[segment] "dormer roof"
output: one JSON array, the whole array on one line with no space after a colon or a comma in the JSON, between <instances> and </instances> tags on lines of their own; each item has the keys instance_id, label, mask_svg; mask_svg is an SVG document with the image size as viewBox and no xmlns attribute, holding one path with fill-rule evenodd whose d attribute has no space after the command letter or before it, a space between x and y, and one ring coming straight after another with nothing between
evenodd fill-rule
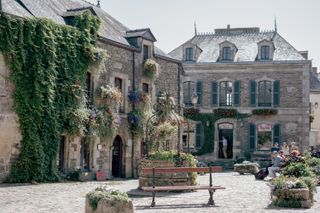
<instances>
[{"instance_id":1,"label":"dormer roof","mask_svg":"<svg viewBox=\"0 0 320 213\"><path fill-rule=\"evenodd\" d=\"M126 38L128 38L141 37L145 39L153 42L157 41L155 37L149 28L146 28L142 29L130 30L126 32Z\"/></svg>"}]
</instances>

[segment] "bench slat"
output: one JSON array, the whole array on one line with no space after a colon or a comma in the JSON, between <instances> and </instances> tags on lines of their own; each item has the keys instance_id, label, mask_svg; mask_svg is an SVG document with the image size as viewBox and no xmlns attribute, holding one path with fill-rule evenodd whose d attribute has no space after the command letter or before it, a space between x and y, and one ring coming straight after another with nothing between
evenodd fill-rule
<instances>
[{"instance_id":1,"label":"bench slat","mask_svg":"<svg viewBox=\"0 0 320 213\"><path fill-rule=\"evenodd\" d=\"M154 191L173 191L190 190L206 190L213 189L211 190L221 189L225 189L225 187L219 186L185 186L159 186L154 188L152 187L142 187L142 190L145 191L151 192Z\"/></svg>"},{"instance_id":2,"label":"bench slat","mask_svg":"<svg viewBox=\"0 0 320 213\"><path fill-rule=\"evenodd\" d=\"M192 172L199 172L209 173L210 171L210 167L173 167L171 168L155 168L155 173L175 173ZM211 171L214 172L222 172L222 167L220 166L213 166L212 168L211 166ZM153 168L143 168L142 170L143 174L149 174L153 173Z\"/></svg>"}]
</instances>

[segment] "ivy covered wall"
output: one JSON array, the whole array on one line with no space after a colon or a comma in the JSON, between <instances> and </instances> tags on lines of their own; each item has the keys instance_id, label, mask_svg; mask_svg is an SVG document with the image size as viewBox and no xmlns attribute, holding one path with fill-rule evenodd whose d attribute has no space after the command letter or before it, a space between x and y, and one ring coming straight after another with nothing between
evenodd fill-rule
<instances>
[{"instance_id":1,"label":"ivy covered wall","mask_svg":"<svg viewBox=\"0 0 320 213\"><path fill-rule=\"evenodd\" d=\"M14 86L14 109L18 116L22 136L20 157L13 165L8 181L13 182L48 181L58 181L56 163L59 147L60 138L62 134L73 135L82 134L88 118L88 110L86 105L85 88L86 73L91 62L95 61L96 57L94 48L97 37L97 32L100 23L99 19L86 12L73 19L73 26L59 25L49 20L37 18L29 19L23 19L0 14L0 50L3 54L11 71L11 80Z\"/></svg>"}]
</instances>

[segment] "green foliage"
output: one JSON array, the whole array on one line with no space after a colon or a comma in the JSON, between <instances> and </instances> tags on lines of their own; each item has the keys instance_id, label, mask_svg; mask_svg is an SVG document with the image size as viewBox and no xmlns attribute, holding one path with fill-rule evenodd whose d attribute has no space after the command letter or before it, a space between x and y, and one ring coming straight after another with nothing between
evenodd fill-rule
<instances>
[{"instance_id":1,"label":"green foliage","mask_svg":"<svg viewBox=\"0 0 320 213\"><path fill-rule=\"evenodd\" d=\"M300 162L292 162L287 166L283 168L282 173L284 176L293 177L309 177L314 176L313 172L311 170L309 166L305 164Z\"/></svg>"},{"instance_id":2,"label":"green foliage","mask_svg":"<svg viewBox=\"0 0 320 213\"><path fill-rule=\"evenodd\" d=\"M84 85L89 64L93 59L92 51L94 47L100 22L99 19L87 13L74 18L74 27L57 24L49 20L40 18L24 19L8 16L0 13L0 51L4 54L6 61L11 70L11 79L14 85L14 109L19 117L20 128L22 136L20 158L13 164L8 181L12 182L49 181L54 181L58 180L56 165L56 158L58 153L60 137L64 132L70 135L81 134L83 130L88 117L85 101Z\"/></svg>"},{"instance_id":3,"label":"green foliage","mask_svg":"<svg viewBox=\"0 0 320 213\"><path fill-rule=\"evenodd\" d=\"M273 202L273 203L275 206L287 208L301 208L301 200L295 199L278 199Z\"/></svg>"},{"instance_id":4,"label":"green foliage","mask_svg":"<svg viewBox=\"0 0 320 213\"><path fill-rule=\"evenodd\" d=\"M304 180L300 178L288 177L282 175L282 176L277 177L273 179L272 180L272 184L275 185L275 189L293 189L302 188L306 188L308 187Z\"/></svg>"},{"instance_id":5,"label":"green foliage","mask_svg":"<svg viewBox=\"0 0 320 213\"><path fill-rule=\"evenodd\" d=\"M238 113L239 112L235 109L223 108L217 108L219 109L214 109L214 114L219 117L236 117Z\"/></svg>"},{"instance_id":6,"label":"green foliage","mask_svg":"<svg viewBox=\"0 0 320 213\"><path fill-rule=\"evenodd\" d=\"M75 170L68 172L67 177L66 175L67 180L74 181L79 181L80 179L81 170L79 169L75 169Z\"/></svg>"},{"instance_id":7,"label":"green foliage","mask_svg":"<svg viewBox=\"0 0 320 213\"><path fill-rule=\"evenodd\" d=\"M253 111L252 109L252 114L255 115L265 115L263 116L271 115L275 115L277 114L277 110L275 109L254 109Z\"/></svg>"},{"instance_id":8,"label":"green foliage","mask_svg":"<svg viewBox=\"0 0 320 213\"><path fill-rule=\"evenodd\" d=\"M120 201L129 202L130 200L127 194L128 193L117 191L119 190L112 190L108 189L105 187L98 187L93 191L88 193L86 196L89 200L89 203L93 210L96 210L99 202L100 200L105 199L117 201Z\"/></svg>"},{"instance_id":9,"label":"green foliage","mask_svg":"<svg viewBox=\"0 0 320 213\"><path fill-rule=\"evenodd\" d=\"M238 113L237 110L233 109L229 109L231 113L218 109L213 113L201 113L197 110L186 109L184 113L185 118L201 122L204 129L204 143L203 143L201 148L198 152L197 154L200 155L213 152L214 148L214 140L215 126L215 122L220 119L228 117L233 117L237 119L242 119L247 117L250 115L246 114Z\"/></svg>"}]
</instances>

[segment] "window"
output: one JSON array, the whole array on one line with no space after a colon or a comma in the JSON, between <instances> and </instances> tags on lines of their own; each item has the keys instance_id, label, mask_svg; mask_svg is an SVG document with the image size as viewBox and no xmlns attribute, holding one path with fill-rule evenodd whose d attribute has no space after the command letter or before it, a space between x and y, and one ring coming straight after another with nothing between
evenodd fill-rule
<instances>
[{"instance_id":1,"label":"window","mask_svg":"<svg viewBox=\"0 0 320 213\"><path fill-rule=\"evenodd\" d=\"M223 47L222 52L222 60L231 60L231 51L230 47Z\"/></svg>"},{"instance_id":2,"label":"window","mask_svg":"<svg viewBox=\"0 0 320 213\"><path fill-rule=\"evenodd\" d=\"M271 104L272 96L272 82L270 81L265 81L267 80L258 82L258 106L269 107L270 107L272 103Z\"/></svg>"},{"instance_id":3,"label":"window","mask_svg":"<svg viewBox=\"0 0 320 213\"><path fill-rule=\"evenodd\" d=\"M270 124L260 124L258 125L257 126L257 150L265 150L269 151L271 149L272 145L272 125Z\"/></svg>"},{"instance_id":4,"label":"window","mask_svg":"<svg viewBox=\"0 0 320 213\"><path fill-rule=\"evenodd\" d=\"M233 93L232 82L230 81L223 81L225 82L220 82L220 102L219 100L220 106L232 106L232 91Z\"/></svg>"},{"instance_id":5,"label":"window","mask_svg":"<svg viewBox=\"0 0 320 213\"><path fill-rule=\"evenodd\" d=\"M261 49L261 59L264 60L268 60L271 58L269 57L270 55L269 56L270 51L270 47L268 46L262 46Z\"/></svg>"},{"instance_id":6,"label":"window","mask_svg":"<svg viewBox=\"0 0 320 213\"><path fill-rule=\"evenodd\" d=\"M143 83L142 86L142 91L145 93L149 93L149 84L145 83Z\"/></svg>"},{"instance_id":7,"label":"window","mask_svg":"<svg viewBox=\"0 0 320 213\"><path fill-rule=\"evenodd\" d=\"M193 48L186 48L186 61L192 61L193 59Z\"/></svg>"},{"instance_id":8,"label":"window","mask_svg":"<svg viewBox=\"0 0 320 213\"><path fill-rule=\"evenodd\" d=\"M148 59L149 57L149 46L145 45L143 45L143 59L144 61Z\"/></svg>"},{"instance_id":9,"label":"window","mask_svg":"<svg viewBox=\"0 0 320 213\"><path fill-rule=\"evenodd\" d=\"M183 135L182 138L184 148L185 147L187 147L187 135Z\"/></svg>"},{"instance_id":10,"label":"window","mask_svg":"<svg viewBox=\"0 0 320 213\"><path fill-rule=\"evenodd\" d=\"M115 81L115 86L121 93L122 91L122 79L121 78L117 78L116 76Z\"/></svg>"}]
</instances>

